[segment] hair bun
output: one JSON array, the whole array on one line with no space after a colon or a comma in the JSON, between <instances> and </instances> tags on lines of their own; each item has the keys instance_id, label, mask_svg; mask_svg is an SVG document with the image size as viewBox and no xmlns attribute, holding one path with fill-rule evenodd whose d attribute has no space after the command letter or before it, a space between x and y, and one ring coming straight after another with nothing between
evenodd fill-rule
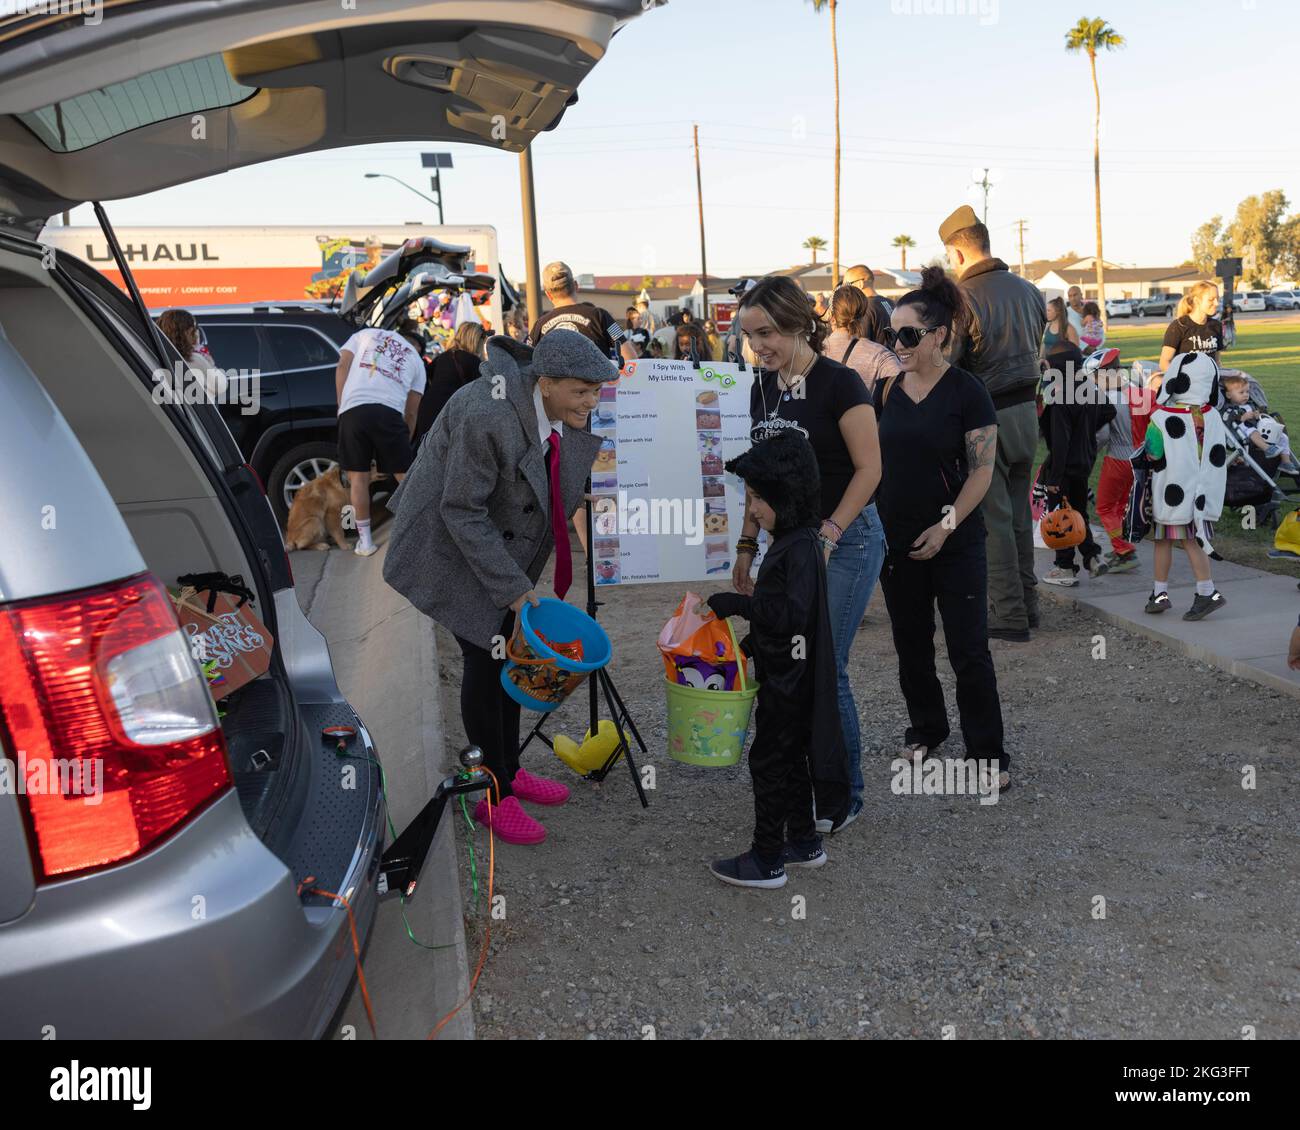
<instances>
[{"instance_id":1,"label":"hair bun","mask_svg":"<svg viewBox=\"0 0 1300 1130\"><path fill-rule=\"evenodd\" d=\"M937 265L931 265L923 268L921 272L921 289L932 293L941 292L945 289L944 284L948 281L945 269Z\"/></svg>"}]
</instances>

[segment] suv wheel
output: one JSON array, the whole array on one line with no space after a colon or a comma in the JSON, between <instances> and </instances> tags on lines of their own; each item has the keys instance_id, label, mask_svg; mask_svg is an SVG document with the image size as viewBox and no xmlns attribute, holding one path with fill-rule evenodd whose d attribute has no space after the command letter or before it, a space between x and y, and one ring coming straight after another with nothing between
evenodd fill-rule
<instances>
[{"instance_id":1,"label":"suv wheel","mask_svg":"<svg viewBox=\"0 0 1300 1130\"><path fill-rule=\"evenodd\" d=\"M282 528L286 527L289 510L296 492L310 482L338 465L337 445L318 441L299 445L288 450L274 465L268 477L266 490L274 512Z\"/></svg>"}]
</instances>

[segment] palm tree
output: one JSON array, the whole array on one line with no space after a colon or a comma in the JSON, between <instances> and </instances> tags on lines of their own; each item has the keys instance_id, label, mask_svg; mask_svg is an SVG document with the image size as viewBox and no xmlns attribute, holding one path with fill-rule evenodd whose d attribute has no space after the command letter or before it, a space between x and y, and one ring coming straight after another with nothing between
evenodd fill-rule
<instances>
[{"instance_id":1,"label":"palm tree","mask_svg":"<svg viewBox=\"0 0 1300 1130\"><path fill-rule=\"evenodd\" d=\"M1096 57L1099 50L1111 51L1125 46L1125 39L1101 18L1080 18L1077 24L1066 33L1066 51L1072 53L1086 52L1089 60L1095 101L1094 136L1094 176L1095 198L1097 302L1102 312L1103 325L1107 321L1105 312L1099 143L1100 119L1100 97L1096 69Z\"/></svg>"},{"instance_id":2,"label":"palm tree","mask_svg":"<svg viewBox=\"0 0 1300 1130\"><path fill-rule=\"evenodd\" d=\"M901 261L901 269L906 272L907 266L906 261L908 249L916 247L916 243L908 234L900 234L893 239L892 246L900 249L902 258Z\"/></svg>"},{"instance_id":3,"label":"palm tree","mask_svg":"<svg viewBox=\"0 0 1300 1130\"><path fill-rule=\"evenodd\" d=\"M812 262L814 266L817 265L817 256L818 252L824 250L826 246L826 240L818 236L810 236L803 242L802 247L812 252Z\"/></svg>"},{"instance_id":4,"label":"palm tree","mask_svg":"<svg viewBox=\"0 0 1300 1130\"><path fill-rule=\"evenodd\" d=\"M829 7L832 45L835 100L834 115L835 148L834 165L834 193L832 286L838 286L840 279L840 201L841 161L840 106L840 91L837 32L837 0L811 0L816 12L820 13L823 8Z\"/></svg>"}]
</instances>

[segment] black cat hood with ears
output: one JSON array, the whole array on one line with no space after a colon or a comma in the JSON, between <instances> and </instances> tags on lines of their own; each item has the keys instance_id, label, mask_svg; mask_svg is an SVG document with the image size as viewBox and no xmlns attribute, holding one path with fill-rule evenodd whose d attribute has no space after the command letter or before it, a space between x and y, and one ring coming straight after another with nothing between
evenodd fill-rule
<instances>
[{"instance_id":1,"label":"black cat hood with ears","mask_svg":"<svg viewBox=\"0 0 1300 1130\"><path fill-rule=\"evenodd\" d=\"M758 442L746 452L725 464L725 469L740 478L774 510L778 532L818 524L820 517L820 474L813 448L807 439L795 432L784 432Z\"/></svg>"},{"instance_id":2,"label":"black cat hood with ears","mask_svg":"<svg viewBox=\"0 0 1300 1130\"><path fill-rule=\"evenodd\" d=\"M1161 406L1176 405L1187 407L1218 406L1221 399L1221 387L1220 368L1212 355L1206 353L1190 352L1176 355L1170 363L1156 397L1156 404Z\"/></svg>"}]
</instances>

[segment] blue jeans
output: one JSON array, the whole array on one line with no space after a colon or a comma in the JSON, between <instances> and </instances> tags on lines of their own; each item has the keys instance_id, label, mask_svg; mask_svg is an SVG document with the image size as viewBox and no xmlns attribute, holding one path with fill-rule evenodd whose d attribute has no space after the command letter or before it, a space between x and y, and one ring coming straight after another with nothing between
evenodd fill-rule
<instances>
[{"instance_id":1,"label":"blue jeans","mask_svg":"<svg viewBox=\"0 0 1300 1130\"><path fill-rule=\"evenodd\" d=\"M867 507L847 529L827 563L828 605L837 670L838 698L844 736L850 760L852 798L860 801L864 788L861 764L861 739L858 713L848 675L849 653L879 576L886 552L886 538L874 503Z\"/></svg>"}]
</instances>

